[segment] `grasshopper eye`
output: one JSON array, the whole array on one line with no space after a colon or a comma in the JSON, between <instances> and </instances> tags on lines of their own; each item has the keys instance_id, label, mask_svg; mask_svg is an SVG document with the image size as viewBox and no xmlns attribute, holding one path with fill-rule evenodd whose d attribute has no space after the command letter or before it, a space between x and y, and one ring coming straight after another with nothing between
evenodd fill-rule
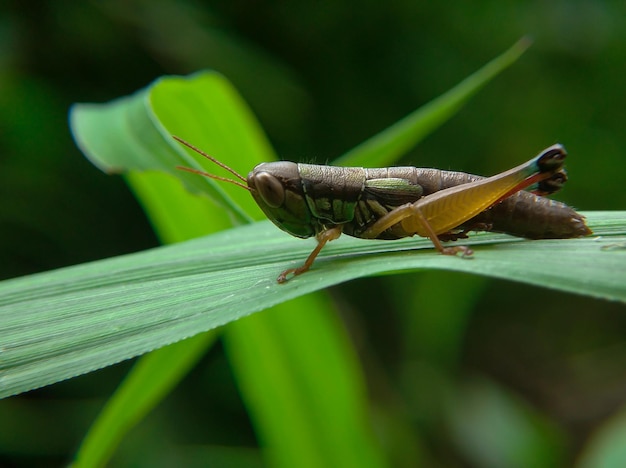
<instances>
[{"instance_id":1,"label":"grasshopper eye","mask_svg":"<svg viewBox=\"0 0 626 468\"><path fill-rule=\"evenodd\" d=\"M265 203L272 208L276 208L281 207L285 199L285 191L280 181L275 177L267 172L259 172L255 177L256 187Z\"/></svg>"}]
</instances>

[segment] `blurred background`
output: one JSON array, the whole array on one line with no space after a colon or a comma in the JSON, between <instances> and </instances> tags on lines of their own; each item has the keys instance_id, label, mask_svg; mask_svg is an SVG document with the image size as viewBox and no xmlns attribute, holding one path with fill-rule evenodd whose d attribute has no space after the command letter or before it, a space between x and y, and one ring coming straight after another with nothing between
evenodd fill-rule
<instances>
[{"instance_id":1,"label":"blurred background","mask_svg":"<svg viewBox=\"0 0 626 468\"><path fill-rule=\"evenodd\" d=\"M74 102L103 102L132 93L163 74L185 74L210 67L231 79L256 114L281 158L326 163L445 91L527 34L535 43L520 60L477 95L457 116L422 142L401 163L491 175L517 164L557 141L567 147L569 182L557 198L582 210L625 210L626 98L626 7L622 1L540 1L428 2L272 1L128 0L65 2L3 2L0 6L0 280L154 247L158 243L140 208L121 178L105 176L88 162L74 145L67 124L68 107ZM354 281L330 291L341 306L363 360L373 403L384 419L405 411L420 441L401 441L430 466L497 466L471 434L497 429L501 418L511 421L534 421L543 428L546 466L568 466L580 457L598 430L618 416L626 398L626 308L622 305L507 282L434 272ZM216 467L235 450L243 466L259 464L256 439L220 345L215 348L153 415L132 433L119 458L130 466L139 453L144 464L152 443L167 441L168 447L208 444ZM0 466L51 466L69 460L94 416L130 367L126 363L0 402ZM442 388L452 389L459 398L441 399ZM363 291L381 291L377 301ZM405 466L421 466L407 455Z\"/></svg>"}]
</instances>

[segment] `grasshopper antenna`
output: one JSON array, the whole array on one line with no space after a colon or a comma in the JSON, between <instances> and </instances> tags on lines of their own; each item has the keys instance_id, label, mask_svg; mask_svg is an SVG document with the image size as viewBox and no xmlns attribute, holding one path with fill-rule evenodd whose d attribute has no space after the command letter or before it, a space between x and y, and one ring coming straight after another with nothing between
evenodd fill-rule
<instances>
[{"instance_id":1,"label":"grasshopper antenna","mask_svg":"<svg viewBox=\"0 0 626 468\"><path fill-rule=\"evenodd\" d=\"M219 176L195 169L182 166L176 166L177 169L204 176L217 180L230 183L236 185L249 191L253 191L247 185L247 180L233 169L186 141L179 137L172 135L175 140L199 154L226 170L242 181L246 183L244 184L234 180Z\"/></svg>"}]
</instances>

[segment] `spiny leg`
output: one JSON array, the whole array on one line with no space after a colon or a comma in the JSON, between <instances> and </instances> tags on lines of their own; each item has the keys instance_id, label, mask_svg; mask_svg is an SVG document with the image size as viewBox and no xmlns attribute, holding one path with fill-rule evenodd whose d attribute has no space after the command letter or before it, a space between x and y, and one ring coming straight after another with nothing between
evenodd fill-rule
<instances>
[{"instance_id":1,"label":"spiny leg","mask_svg":"<svg viewBox=\"0 0 626 468\"><path fill-rule=\"evenodd\" d=\"M412 203L407 203L393 209L377 220L366 230L363 233L360 237L366 239L377 239L383 232L407 218L413 215Z\"/></svg>"},{"instance_id":2,"label":"spiny leg","mask_svg":"<svg viewBox=\"0 0 626 468\"><path fill-rule=\"evenodd\" d=\"M467 246L456 246L444 247L441 243L441 241L428 221L423 215L416 202L412 207L415 219L419 222L426 232L437 250L444 255L455 255L459 252L462 252L462 257L468 257L473 255L473 251Z\"/></svg>"},{"instance_id":3,"label":"spiny leg","mask_svg":"<svg viewBox=\"0 0 626 468\"><path fill-rule=\"evenodd\" d=\"M431 240L438 251L445 255L455 255L459 252L463 252L463 256L469 256L473 254L472 250L465 246L443 247L438 236L428 221L423 215L417 203L409 203L399 206L386 214L378 220L363 233L362 238L375 239L383 232L393 226L410 217L414 218L422 227L426 234Z\"/></svg>"},{"instance_id":4,"label":"spiny leg","mask_svg":"<svg viewBox=\"0 0 626 468\"><path fill-rule=\"evenodd\" d=\"M309 270L318 255L327 242L334 240L340 237L343 228L340 224L336 226L322 231L316 235L317 245L308 257L305 262L301 267L284 270L278 277L277 282L283 284L288 280L287 276L291 274L295 276L299 275Z\"/></svg>"}]
</instances>

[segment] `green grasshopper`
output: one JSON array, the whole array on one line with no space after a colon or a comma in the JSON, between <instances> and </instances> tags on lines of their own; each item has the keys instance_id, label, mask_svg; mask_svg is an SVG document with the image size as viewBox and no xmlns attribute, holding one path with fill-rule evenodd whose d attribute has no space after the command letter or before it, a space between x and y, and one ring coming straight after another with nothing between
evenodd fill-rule
<instances>
[{"instance_id":1,"label":"green grasshopper","mask_svg":"<svg viewBox=\"0 0 626 468\"><path fill-rule=\"evenodd\" d=\"M302 266L285 270L276 278L279 283L285 283L290 275L296 276L308 271L324 245L344 234L363 239L396 239L417 235L430 238L437 250L444 255L472 256L472 250L465 246L443 246L441 242L466 238L469 231L488 230L529 238L571 238L592 234L582 216L566 205L543 197L560 189L567 179L562 165L567 153L561 145L553 145L529 161L505 172L486 178L464 173L412 167L397 167L373 169L304 164L285 161L258 164L245 178L229 167L182 139L174 136L176 140L233 174L241 182L185 167L179 169L237 185L249 191L265 215L281 230L300 238L316 237L317 244Z\"/></svg>"}]
</instances>

